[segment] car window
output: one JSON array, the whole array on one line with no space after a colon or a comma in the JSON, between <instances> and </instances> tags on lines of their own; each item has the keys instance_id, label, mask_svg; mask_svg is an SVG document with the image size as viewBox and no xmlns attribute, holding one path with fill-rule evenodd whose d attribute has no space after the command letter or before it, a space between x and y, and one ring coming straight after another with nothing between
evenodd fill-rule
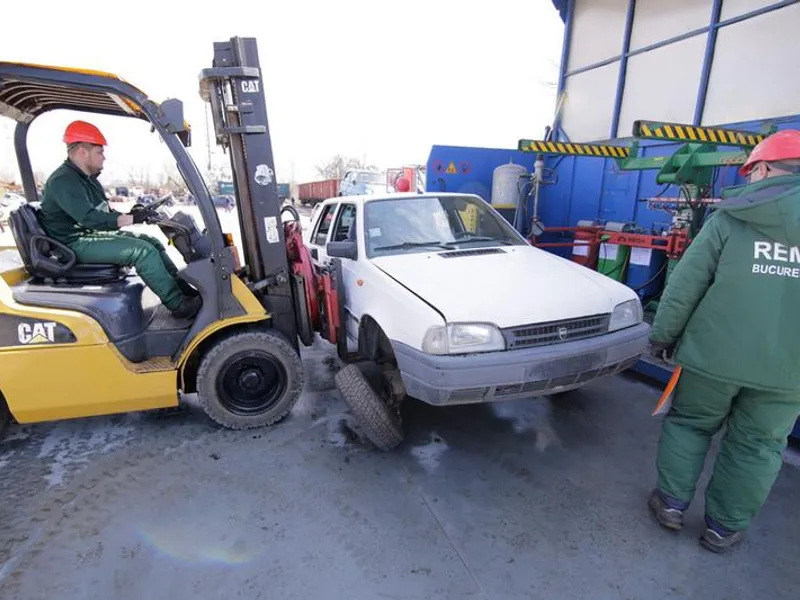
<instances>
[{"instance_id":1,"label":"car window","mask_svg":"<svg viewBox=\"0 0 800 600\"><path fill-rule=\"evenodd\" d=\"M337 204L333 203L326 206L322 209L322 214L320 215L316 231L313 238L313 242L315 245L322 246L326 244L327 239L327 235L330 229L334 214Z\"/></svg>"},{"instance_id":2,"label":"car window","mask_svg":"<svg viewBox=\"0 0 800 600\"><path fill-rule=\"evenodd\" d=\"M336 242L341 241L355 240L355 230L356 208L354 204L344 204L339 212L333 234L331 240Z\"/></svg>"},{"instance_id":3,"label":"car window","mask_svg":"<svg viewBox=\"0 0 800 600\"><path fill-rule=\"evenodd\" d=\"M365 239L368 257L414 252L424 252L434 250L471 248L502 245L522 245L527 243L502 216L493 211L486 202L477 197L460 195L456 196L421 196L414 198L392 199L368 201L365 205L364 222Z\"/></svg>"}]
</instances>

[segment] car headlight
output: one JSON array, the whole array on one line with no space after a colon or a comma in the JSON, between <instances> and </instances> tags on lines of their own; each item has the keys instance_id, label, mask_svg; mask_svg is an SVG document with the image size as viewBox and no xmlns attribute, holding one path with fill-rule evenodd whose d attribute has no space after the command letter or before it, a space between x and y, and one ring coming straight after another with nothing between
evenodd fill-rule
<instances>
[{"instance_id":1,"label":"car headlight","mask_svg":"<svg viewBox=\"0 0 800 600\"><path fill-rule=\"evenodd\" d=\"M427 353L440 355L445 354L462 354L506 350L506 342L500 330L495 325L476 323L461 323L432 327L427 331L422 344L422 350Z\"/></svg>"},{"instance_id":2,"label":"car headlight","mask_svg":"<svg viewBox=\"0 0 800 600\"><path fill-rule=\"evenodd\" d=\"M609 326L609 331L614 331L635 325L642 321L643 317L641 304L638 298L618 304L613 310Z\"/></svg>"}]
</instances>

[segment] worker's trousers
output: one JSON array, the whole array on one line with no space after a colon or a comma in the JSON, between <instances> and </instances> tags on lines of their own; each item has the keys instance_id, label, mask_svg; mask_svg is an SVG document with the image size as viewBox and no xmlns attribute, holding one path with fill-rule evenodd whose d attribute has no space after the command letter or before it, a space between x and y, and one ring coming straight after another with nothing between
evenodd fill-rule
<instances>
[{"instance_id":1,"label":"worker's trousers","mask_svg":"<svg viewBox=\"0 0 800 600\"><path fill-rule=\"evenodd\" d=\"M182 288L177 277L178 269L172 261L160 241L148 235L125 231L93 232L70 244L80 263L105 263L133 267L144 282L161 300L170 311L176 309L183 299Z\"/></svg>"},{"instance_id":2,"label":"worker's trousers","mask_svg":"<svg viewBox=\"0 0 800 600\"><path fill-rule=\"evenodd\" d=\"M782 454L787 444L787 439L800 413L800 393L778 393L746 388L712 379L684 369L679 380L670 410L665 418L659 443L657 460L658 486L661 492L687 505L692 500L712 438L723 426L727 426L706 492L705 515L732 532L746 529L768 496L782 465Z\"/></svg>"}]
</instances>

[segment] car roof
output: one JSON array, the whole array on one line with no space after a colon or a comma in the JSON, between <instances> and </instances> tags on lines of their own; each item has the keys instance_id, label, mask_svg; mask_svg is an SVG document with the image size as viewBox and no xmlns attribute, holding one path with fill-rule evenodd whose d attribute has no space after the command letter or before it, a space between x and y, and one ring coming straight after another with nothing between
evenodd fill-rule
<instances>
[{"instance_id":1,"label":"car roof","mask_svg":"<svg viewBox=\"0 0 800 600\"><path fill-rule=\"evenodd\" d=\"M427 192L423 193L409 192L396 193L375 194L347 195L326 199L323 203L332 204L330 203L349 202L358 203L362 204L376 201L394 199L428 198L433 197L456 197L471 196L479 198L481 197L473 193L451 192Z\"/></svg>"}]
</instances>

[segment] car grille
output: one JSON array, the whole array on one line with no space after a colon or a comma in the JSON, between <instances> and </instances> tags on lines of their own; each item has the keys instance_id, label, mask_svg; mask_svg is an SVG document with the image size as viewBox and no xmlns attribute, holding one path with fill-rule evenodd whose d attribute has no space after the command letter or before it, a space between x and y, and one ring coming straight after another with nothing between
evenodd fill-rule
<instances>
[{"instance_id":1,"label":"car grille","mask_svg":"<svg viewBox=\"0 0 800 600\"><path fill-rule=\"evenodd\" d=\"M587 317L537 324L505 329L504 333L509 349L519 349L561 343L598 336L607 333L611 315L605 314Z\"/></svg>"}]
</instances>

